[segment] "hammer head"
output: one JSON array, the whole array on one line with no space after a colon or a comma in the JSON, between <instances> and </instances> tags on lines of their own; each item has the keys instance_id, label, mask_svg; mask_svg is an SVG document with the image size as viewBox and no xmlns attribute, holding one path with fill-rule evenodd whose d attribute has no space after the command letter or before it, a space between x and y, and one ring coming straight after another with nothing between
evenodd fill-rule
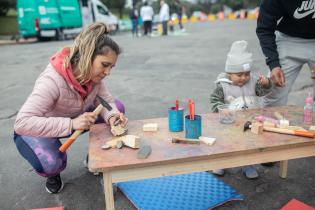
<instances>
[{"instance_id":1,"label":"hammer head","mask_svg":"<svg viewBox=\"0 0 315 210\"><path fill-rule=\"evenodd\" d=\"M101 103L103 107L104 107L109 111L113 110L112 109L112 107L101 97L97 95L96 96L97 100Z\"/></svg>"},{"instance_id":2,"label":"hammer head","mask_svg":"<svg viewBox=\"0 0 315 210\"><path fill-rule=\"evenodd\" d=\"M249 129L250 129L252 122L250 121L246 121L244 125L244 131L243 129L244 132Z\"/></svg>"}]
</instances>

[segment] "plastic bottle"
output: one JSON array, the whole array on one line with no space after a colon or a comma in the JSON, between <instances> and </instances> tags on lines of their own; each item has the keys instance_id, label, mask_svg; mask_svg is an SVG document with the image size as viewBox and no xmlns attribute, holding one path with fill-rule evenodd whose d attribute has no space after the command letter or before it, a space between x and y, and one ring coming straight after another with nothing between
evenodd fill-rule
<instances>
[{"instance_id":1,"label":"plastic bottle","mask_svg":"<svg viewBox=\"0 0 315 210\"><path fill-rule=\"evenodd\" d=\"M311 95L309 93L309 95L306 99L305 103L306 103L304 107L304 123L307 124L312 124L313 120L313 99Z\"/></svg>"}]
</instances>

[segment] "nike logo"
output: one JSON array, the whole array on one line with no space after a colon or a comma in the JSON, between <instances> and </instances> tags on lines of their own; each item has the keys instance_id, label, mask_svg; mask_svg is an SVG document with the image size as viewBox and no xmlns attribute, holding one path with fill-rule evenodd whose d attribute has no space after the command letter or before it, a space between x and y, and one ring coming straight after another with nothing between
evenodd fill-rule
<instances>
[{"instance_id":1,"label":"nike logo","mask_svg":"<svg viewBox=\"0 0 315 210\"><path fill-rule=\"evenodd\" d=\"M315 18L315 4L315 0L305 0L307 1L302 1L301 6L295 10L294 14L293 16L297 19L301 19L313 13L314 13L314 16L313 14L312 18Z\"/></svg>"},{"instance_id":2,"label":"nike logo","mask_svg":"<svg viewBox=\"0 0 315 210\"><path fill-rule=\"evenodd\" d=\"M297 8L294 13L294 17L297 19L301 19L313 13L315 13L315 10L315 9L310 10L303 13L299 13ZM312 18L315 18L314 15L315 17L315 14L314 14Z\"/></svg>"}]
</instances>

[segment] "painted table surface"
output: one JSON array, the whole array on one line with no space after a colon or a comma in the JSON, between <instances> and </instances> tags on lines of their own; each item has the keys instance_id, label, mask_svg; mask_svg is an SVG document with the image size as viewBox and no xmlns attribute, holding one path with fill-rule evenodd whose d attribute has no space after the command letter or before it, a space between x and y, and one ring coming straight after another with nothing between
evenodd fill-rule
<instances>
[{"instance_id":1,"label":"painted table surface","mask_svg":"<svg viewBox=\"0 0 315 210\"><path fill-rule=\"evenodd\" d=\"M277 107L239 111L235 123L231 124L220 124L218 113L202 114L202 136L212 137L216 138L215 144L211 146L201 143L200 145L184 144L175 144L170 141L172 137L184 137L185 132L171 133L168 129L168 118L161 118L131 121L128 124L128 134L136 135L141 138L141 144L149 144L152 148L151 155L146 159L137 159L137 154L138 150L129 148L102 150L101 146L114 138L105 124L98 124L93 126L90 131L89 146L89 167L91 171L109 171L115 169L127 169L129 168L183 162L193 160L199 160L226 156L236 154L243 154L281 148L295 147L315 144L315 139L301 137L290 135L265 132L260 135L253 134L249 130L243 133L243 125L247 120L251 120L258 115L263 115L273 117L273 113L276 111L282 114L286 119L290 120L290 125L298 125L308 129L309 126L303 124L303 108L292 106L287 106L283 107ZM158 123L159 128L157 132L142 132L142 126L146 123Z\"/></svg>"}]
</instances>

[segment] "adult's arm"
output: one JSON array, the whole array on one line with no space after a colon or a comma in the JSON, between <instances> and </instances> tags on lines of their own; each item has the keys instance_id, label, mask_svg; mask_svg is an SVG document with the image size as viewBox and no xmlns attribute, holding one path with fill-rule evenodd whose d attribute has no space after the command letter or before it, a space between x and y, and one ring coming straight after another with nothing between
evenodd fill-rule
<instances>
[{"instance_id":1,"label":"adult's arm","mask_svg":"<svg viewBox=\"0 0 315 210\"><path fill-rule=\"evenodd\" d=\"M20 110L18 114L15 122L14 127L15 132L21 135L41 137L62 137L70 135L72 131L72 122L71 118L61 117L47 117L44 115L53 108L55 103L58 99L60 94L59 89L57 85L53 79L48 76L43 75L39 77L35 83L34 89Z\"/></svg>"},{"instance_id":2,"label":"adult's arm","mask_svg":"<svg viewBox=\"0 0 315 210\"><path fill-rule=\"evenodd\" d=\"M278 21L283 17L284 13L284 6L281 4L282 0L262 0L261 2L259 16L257 22L256 34L257 34L262 50L266 58L266 62L270 69L271 70L277 67L281 67L279 61L279 56L277 50L275 31L277 26Z\"/></svg>"}]
</instances>

